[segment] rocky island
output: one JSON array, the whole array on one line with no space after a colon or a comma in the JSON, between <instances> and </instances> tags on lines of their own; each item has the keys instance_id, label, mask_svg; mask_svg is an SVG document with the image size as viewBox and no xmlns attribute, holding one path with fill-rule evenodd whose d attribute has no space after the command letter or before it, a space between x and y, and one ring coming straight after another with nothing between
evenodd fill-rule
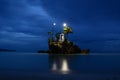
<instances>
[{"instance_id":1,"label":"rocky island","mask_svg":"<svg viewBox=\"0 0 120 80\"><path fill-rule=\"evenodd\" d=\"M48 42L49 50L45 51L43 50L39 50L38 53L42 53L57 54L77 54L75 53L79 54L77 53L84 54L88 54L90 50L89 49L83 50L82 50L77 46L79 45L74 44L72 41L68 40L68 35L71 33L73 33L72 28L66 25L68 24L64 23L63 26L63 31L61 32L55 33L55 36L54 34L54 30L53 30L47 33L50 35L50 36L48 40ZM54 27L56 24L57 23L53 23Z\"/></svg>"}]
</instances>

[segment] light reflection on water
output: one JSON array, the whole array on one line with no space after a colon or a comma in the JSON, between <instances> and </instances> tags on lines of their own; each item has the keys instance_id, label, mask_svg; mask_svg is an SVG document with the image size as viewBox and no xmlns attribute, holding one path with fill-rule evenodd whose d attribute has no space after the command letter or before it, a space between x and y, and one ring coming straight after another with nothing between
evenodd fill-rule
<instances>
[{"instance_id":1,"label":"light reflection on water","mask_svg":"<svg viewBox=\"0 0 120 80\"><path fill-rule=\"evenodd\" d=\"M52 71L52 72L57 73L59 73L66 74L70 72L68 61L68 57L67 59L68 56L60 55L49 55L49 59L50 63L49 62L50 68Z\"/></svg>"},{"instance_id":2,"label":"light reflection on water","mask_svg":"<svg viewBox=\"0 0 120 80\"><path fill-rule=\"evenodd\" d=\"M54 61L52 64L51 62L52 67L52 71L55 72L59 72L63 74L68 74L70 71L67 59L63 58L60 60L61 62L60 61L61 65L59 67L58 64L60 62Z\"/></svg>"},{"instance_id":3,"label":"light reflection on water","mask_svg":"<svg viewBox=\"0 0 120 80\"><path fill-rule=\"evenodd\" d=\"M65 73L70 71L69 68L69 67L68 63L66 59L64 59L63 58L62 63L61 67L62 65L61 70L64 74Z\"/></svg>"},{"instance_id":4,"label":"light reflection on water","mask_svg":"<svg viewBox=\"0 0 120 80\"><path fill-rule=\"evenodd\" d=\"M52 67L52 71L57 71L57 66L56 62L54 62Z\"/></svg>"}]
</instances>

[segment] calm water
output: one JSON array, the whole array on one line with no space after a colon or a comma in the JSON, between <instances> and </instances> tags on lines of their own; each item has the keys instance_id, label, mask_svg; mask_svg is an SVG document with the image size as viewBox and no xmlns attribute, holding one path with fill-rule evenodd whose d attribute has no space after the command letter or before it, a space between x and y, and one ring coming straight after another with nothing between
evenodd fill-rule
<instances>
[{"instance_id":1,"label":"calm water","mask_svg":"<svg viewBox=\"0 0 120 80\"><path fill-rule=\"evenodd\" d=\"M92 53L89 55L50 55L46 54L30 53L0 53L0 80L120 80L120 55L118 54L92 54Z\"/></svg>"}]
</instances>

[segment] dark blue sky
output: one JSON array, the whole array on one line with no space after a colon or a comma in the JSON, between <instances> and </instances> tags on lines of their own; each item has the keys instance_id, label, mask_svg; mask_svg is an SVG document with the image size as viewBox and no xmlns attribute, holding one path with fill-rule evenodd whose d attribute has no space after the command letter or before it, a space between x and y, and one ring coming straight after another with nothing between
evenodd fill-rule
<instances>
[{"instance_id":1,"label":"dark blue sky","mask_svg":"<svg viewBox=\"0 0 120 80\"><path fill-rule=\"evenodd\" d=\"M118 0L0 0L0 48L4 48L13 49L20 51L36 51L39 49L47 49L47 40L48 36L47 33L52 25L53 21L57 23L56 29L60 29L63 27L61 26L63 22L67 22L73 29L74 33L71 39L83 49L88 48L93 52L115 52L119 53L120 51L120 1Z\"/></svg>"}]
</instances>

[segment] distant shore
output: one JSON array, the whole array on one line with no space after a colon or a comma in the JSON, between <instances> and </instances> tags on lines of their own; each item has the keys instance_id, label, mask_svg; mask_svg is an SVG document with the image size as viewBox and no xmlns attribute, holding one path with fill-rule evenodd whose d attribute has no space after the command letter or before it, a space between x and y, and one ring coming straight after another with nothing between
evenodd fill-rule
<instances>
[{"instance_id":1,"label":"distant shore","mask_svg":"<svg viewBox=\"0 0 120 80\"><path fill-rule=\"evenodd\" d=\"M3 49L0 48L0 52L15 52L17 50L15 50Z\"/></svg>"}]
</instances>

